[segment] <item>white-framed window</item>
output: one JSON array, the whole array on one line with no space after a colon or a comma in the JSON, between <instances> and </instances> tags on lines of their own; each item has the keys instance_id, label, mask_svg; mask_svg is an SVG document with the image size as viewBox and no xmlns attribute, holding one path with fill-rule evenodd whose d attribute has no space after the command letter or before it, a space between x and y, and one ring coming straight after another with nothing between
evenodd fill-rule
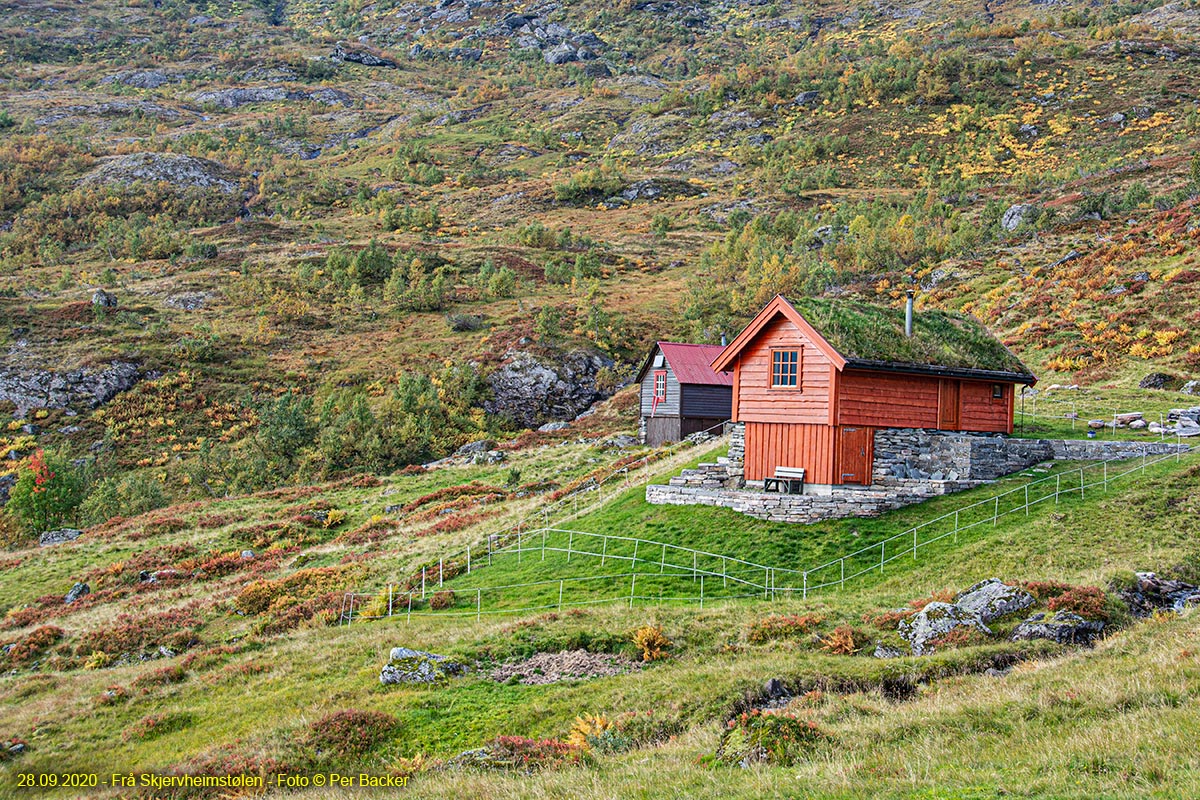
<instances>
[{"instance_id":1,"label":"white-framed window","mask_svg":"<svg viewBox=\"0 0 1200 800\"><path fill-rule=\"evenodd\" d=\"M775 388L796 388L800 387L801 369L801 350L772 350L772 361L771 386Z\"/></svg>"},{"instance_id":2,"label":"white-framed window","mask_svg":"<svg viewBox=\"0 0 1200 800\"><path fill-rule=\"evenodd\" d=\"M667 375L666 371L656 371L654 374L653 397L660 402L666 398L667 379Z\"/></svg>"}]
</instances>

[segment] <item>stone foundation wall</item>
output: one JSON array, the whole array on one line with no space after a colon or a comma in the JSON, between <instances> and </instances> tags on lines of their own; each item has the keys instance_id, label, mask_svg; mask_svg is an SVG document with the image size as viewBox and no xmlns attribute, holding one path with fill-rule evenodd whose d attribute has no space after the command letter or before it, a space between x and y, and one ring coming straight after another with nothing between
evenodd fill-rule
<instances>
[{"instance_id":1,"label":"stone foundation wall","mask_svg":"<svg viewBox=\"0 0 1200 800\"><path fill-rule=\"evenodd\" d=\"M1151 456L1182 451L1187 446L1166 442L1142 442L1083 440L1020 439L988 434L978 434L920 429L882 429L875 432L875 460L873 466L873 484L888 486L904 480L992 480L1049 460L1102 460L1140 457L1144 454Z\"/></svg>"},{"instance_id":2,"label":"stone foundation wall","mask_svg":"<svg viewBox=\"0 0 1200 800\"><path fill-rule=\"evenodd\" d=\"M647 502L658 505L703 505L723 507L763 520L796 523L810 523L846 517L871 517L904 506L924 501L934 496L971 488L981 482L961 481L904 481L904 485L885 490L836 488L828 495L789 495L749 490L735 490L712 486L677 483L672 479L671 485L648 485L646 492Z\"/></svg>"},{"instance_id":3,"label":"stone foundation wall","mask_svg":"<svg viewBox=\"0 0 1200 800\"><path fill-rule=\"evenodd\" d=\"M728 460L741 463L744 459L745 441L745 425L743 422L727 423L730 433L730 443L728 453Z\"/></svg>"}]
</instances>

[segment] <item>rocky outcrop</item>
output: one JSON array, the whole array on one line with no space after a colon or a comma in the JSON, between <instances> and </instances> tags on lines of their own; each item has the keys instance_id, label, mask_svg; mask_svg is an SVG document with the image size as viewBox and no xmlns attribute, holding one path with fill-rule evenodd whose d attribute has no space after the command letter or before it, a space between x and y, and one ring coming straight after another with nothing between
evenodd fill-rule
<instances>
[{"instance_id":1,"label":"rocky outcrop","mask_svg":"<svg viewBox=\"0 0 1200 800\"><path fill-rule=\"evenodd\" d=\"M332 60L358 64L369 67L390 68L397 68L397 63L392 60L364 50L352 49L344 43L338 42L331 55Z\"/></svg>"},{"instance_id":2,"label":"rocky outcrop","mask_svg":"<svg viewBox=\"0 0 1200 800\"><path fill-rule=\"evenodd\" d=\"M1036 206L1027 204L1019 204L1009 207L1003 214L1000 221L1001 226L1005 231L1012 232L1018 228L1024 223L1032 220L1033 216L1036 211Z\"/></svg>"},{"instance_id":3,"label":"rocky outcrop","mask_svg":"<svg viewBox=\"0 0 1200 800\"><path fill-rule=\"evenodd\" d=\"M1046 639L1062 644L1079 644L1090 645L1103 631L1104 623L1100 621L1086 620L1078 615L1070 612L1060 611L1048 616L1044 613L1036 613L1016 627L1011 637L1013 641L1036 639Z\"/></svg>"},{"instance_id":4,"label":"rocky outcrop","mask_svg":"<svg viewBox=\"0 0 1200 800\"><path fill-rule=\"evenodd\" d=\"M81 598L91 593L90 586L86 583L78 582L73 585L64 598L64 603L68 605L72 604Z\"/></svg>"},{"instance_id":5,"label":"rocky outcrop","mask_svg":"<svg viewBox=\"0 0 1200 800\"><path fill-rule=\"evenodd\" d=\"M1023 610L1035 604L1033 596L1019 587L1007 585L998 579L992 578L976 584L957 596L954 604L960 608L977 615L984 624L1000 618Z\"/></svg>"},{"instance_id":6,"label":"rocky outcrop","mask_svg":"<svg viewBox=\"0 0 1200 800\"><path fill-rule=\"evenodd\" d=\"M134 70L122 72L107 76L100 81L101 84L114 83L140 89L155 89L168 84L180 82L183 78L177 73L158 70Z\"/></svg>"},{"instance_id":7,"label":"rocky outcrop","mask_svg":"<svg viewBox=\"0 0 1200 800\"><path fill-rule=\"evenodd\" d=\"M137 182L165 183L180 189L199 189L214 190L224 194L236 194L240 189L237 176L227 167L217 162L206 159L171 153L152 153L145 152L108 158L79 182L84 185L98 184L127 186Z\"/></svg>"},{"instance_id":8,"label":"rocky outcrop","mask_svg":"<svg viewBox=\"0 0 1200 800\"><path fill-rule=\"evenodd\" d=\"M103 369L80 369L58 372L0 367L0 400L15 403L19 417L23 416L31 409L43 408L98 407L119 393L128 390L144 377L137 364L126 362L113 362Z\"/></svg>"},{"instance_id":9,"label":"rocky outcrop","mask_svg":"<svg viewBox=\"0 0 1200 800\"><path fill-rule=\"evenodd\" d=\"M901 637L910 643L913 655L919 656L934 652L936 641L958 628L963 627L972 628L990 636L992 631L983 623L978 614L956 605L936 601L930 603L914 616L906 620L901 620L898 625L898 631Z\"/></svg>"},{"instance_id":10,"label":"rocky outcrop","mask_svg":"<svg viewBox=\"0 0 1200 800\"><path fill-rule=\"evenodd\" d=\"M607 395L595 385L598 371L615 363L610 359L595 352L574 351L557 360L539 358L527 352L520 352L510 355L509 360L488 378L494 399L485 402L485 410L490 414L508 417L518 424L533 428L548 420L570 420Z\"/></svg>"},{"instance_id":11,"label":"rocky outcrop","mask_svg":"<svg viewBox=\"0 0 1200 800\"><path fill-rule=\"evenodd\" d=\"M1161 578L1152 572L1138 572L1136 576L1136 582L1132 587L1118 592L1118 596L1125 602L1135 617L1147 617L1159 610L1168 609L1180 611L1189 606L1200 605L1200 587L1180 581Z\"/></svg>"},{"instance_id":12,"label":"rocky outcrop","mask_svg":"<svg viewBox=\"0 0 1200 800\"><path fill-rule=\"evenodd\" d=\"M46 547L73 541L82 535L82 531L77 529L59 529L42 533L39 539L39 547Z\"/></svg>"},{"instance_id":13,"label":"rocky outcrop","mask_svg":"<svg viewBox=\"0 0 1200 800\"><path fill-rule=\"evenodd\" d=\"M380 682L385 685L414 684L434 684L443 683L451 677L464 673L467 669L464 665L448 657L404 647L398 647L391 650L389 663L382 668L380 675Z\"/></svg>"},{"instance_id":14,"label":"rocky outcrop","mask_svg":"<svg viewBox=\"0 0 1200 800\"><path fill-rule=\"evenodd\" d=\"M346 107L352 106L354 101L350 95L340 90L324 88L311 91L303 90L292 90L278 86L268 87L234 88L199 92L192 97L198 103L228 110L251 104L274 102L313 102L325 105L340 105Z\"/></svg>"}]
</instances>

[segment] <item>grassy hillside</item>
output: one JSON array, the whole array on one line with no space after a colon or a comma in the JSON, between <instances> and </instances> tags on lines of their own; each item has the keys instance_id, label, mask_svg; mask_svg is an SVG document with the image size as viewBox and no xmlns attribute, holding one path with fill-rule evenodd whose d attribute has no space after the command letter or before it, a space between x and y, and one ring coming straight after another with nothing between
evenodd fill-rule
<instances>
[{"instance_id":1,"label":"grassy hillside","mask_svg":"<svg viewBox=\"0 0 1200 800\"><path fill-rule=\"evenodd\" d=\"M408 789L420 795L606 794L621 785L633 796L672 796L680 784L706 796L776 796L783 781L801 780L815 796L841 796L864 790L901 796L984 795L1018 789L1032 796L1124 796L1133 784L1144 794L1176 795L1197 780L1188 734L1194 729L1195 614L1132 625L1088 652L1040 643L966 642L921 659L876 660L868 654L834 655L822 643L840 626L849 626L867 641L897 642L893 624L871 622L890 609L989 577L1103 586L1123 582L1131 569L1181 568L1194 579L1197 468L1188 461L1152 467L1146 479L1085 500L1038 507L958 544L931 548L916 564L902 560L884 574L808 600L742 602L698 609L668 605L611 607L511 618L415 618L326 627L299 622L309 584L286 576L305 575L329 588L383 578L415 550L394 534L358 555L338 558L346 539L300 544L288 562L269 565L270 549L241 573L161 582L124 596L102 583L97 600L45 621L63 629L61 637L3 681L5 734L27 741L30 750L6 767L6 781L20 771L107 769L117 764L153 769L320 769L413 770L418 755L435 762L503 735L564 738L579 714L633 712L628 754L596 755L594 765L550 770L527 777L417 770ZM829 736L796 767L738 769L708 763L720 728L772 676L798 691L822 690L792 705ZM157 551L147 518L56 548L18 553L3 572L6 597L67 585L87 563L112 576L134 568L126 555ZM629 656L632 630L647 623L660 624L672 643L668 659L627 675L537 686L495 682L487 677L490 663L577 647ZM776 539L776 527L708 510L663 526L663 508L646 506L629 493L575 525L612 534L635 529L669 541L704 543L722 529L726 549ZM477 663L476 670L440 688L380 687L376 673L396 644L431 650ZM390 713L398 722L359 755L340 755L311 743L310 723L345 709ZM203 520L218 510L263 519L276 498L212 509L159 542L198 542L226 535ZM756 634L765 619L782 614L816 614L816 635ZM804 527L811 553L837 549L855 533L849 524ZM472 578L570 575L550 559L537 571L498 561ZM160 635L179 655L133 663L89 649L157 648ZM255 579L277 580L276 607L239 615ZM381 487L323 491L357 513L368 512ZM398 502L445 482L437 472L391 482ZM919 507L856 525L863 539L934 509ZM1028 661L1004 679L969 675L1015 659ZM138 608L140 639L113 614ZM10 612L5 635L21 641L31 632ZM650 774L671 775L672 783L647 780Z\"/></svg>"}]
</instances>

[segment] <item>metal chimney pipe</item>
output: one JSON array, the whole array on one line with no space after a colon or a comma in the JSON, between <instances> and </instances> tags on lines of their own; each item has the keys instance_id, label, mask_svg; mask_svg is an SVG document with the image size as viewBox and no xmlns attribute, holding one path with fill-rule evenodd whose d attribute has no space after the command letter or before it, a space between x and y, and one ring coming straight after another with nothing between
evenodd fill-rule
<instances>
[{"instance_id":1,"label":"metal chimney pipe","mask_svg":"<svg viewBox=\"0 0 1200 800\"><path fill-rule=\"evenodd\" d=\"M726 334L722 331L720 341L722 347L725 347L727 344L726 338Z\"/></svg>"},{"instance_id":2,"label":"metal chimney pipe","mask_svg":"<svg viewBox=\"0 0 1200 800\"><path fill-rule=\"evenodd\" d=\"M913 333L914 291L909 289L906 293L905 320L905 336L912 339Z\"/></svg>"}]
</instances>

